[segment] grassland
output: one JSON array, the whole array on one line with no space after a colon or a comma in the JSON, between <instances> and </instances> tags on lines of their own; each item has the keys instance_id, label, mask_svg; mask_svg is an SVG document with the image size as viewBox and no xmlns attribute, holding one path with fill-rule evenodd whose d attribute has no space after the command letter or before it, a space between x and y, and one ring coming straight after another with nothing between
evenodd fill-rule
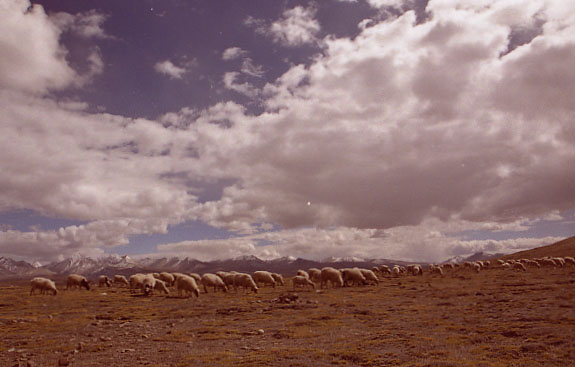
<instances>
[{"instance_id":1,"label":"grassland","mask_svg":"<svg viewBox=\"0 0 575 367\"><path fill-rule=\"evenodd\" d=\"M258 294L230 293L202 294L199 299L179 299L175 295L143 297L123 288L96 288L90 291L62 291L56 296L30 296L27 282L2 284L0 288L0 366L58 366L58 361L75 366L336 366L492 367L575 366L575 267L560 269L530 269L528 273L497 269L486 270L479 274L463 271L437 276L383 278L380 285L315 291L298 291L296 302L279 303L279 296L288 292L290 287L264 288Z\"/></svg>"}]
</instances>

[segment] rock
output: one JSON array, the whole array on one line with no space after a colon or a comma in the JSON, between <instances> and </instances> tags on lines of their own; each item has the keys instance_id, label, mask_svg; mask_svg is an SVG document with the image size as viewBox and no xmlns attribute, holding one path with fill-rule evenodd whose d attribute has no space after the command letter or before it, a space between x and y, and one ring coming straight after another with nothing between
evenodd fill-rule
<instances>
[{"instance_id":1,"label":"rock","mask_svg":"<svg viewBox=\"0 0 575 367\"><path fill-rule=\"evenodd\" d=\"M264 335L264 330L262 329L258 329L257 332L259 335Z\"/></svg>"}]
</instances>

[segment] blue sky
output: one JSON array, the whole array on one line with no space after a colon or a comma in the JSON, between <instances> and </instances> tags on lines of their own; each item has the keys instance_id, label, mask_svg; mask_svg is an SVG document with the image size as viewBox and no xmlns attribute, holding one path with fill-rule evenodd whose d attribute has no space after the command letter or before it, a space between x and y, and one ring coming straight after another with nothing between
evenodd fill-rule
<instances>
[{"instance_id":1,"label":"blue sky","mask_svg":"<svg viewBox=\"0 0 575 367\"><path fill-rule=\"evenodd\" d=\"M0 228L0 256L47 262L78 254L93 256L115 253L143 256L187 256L205 260L250 255L271 258L291 255L319 259L331 256L379 257L437 262L451 256L485 250L509 252L547 244L575 234L575 193L573 189L575 158L575 71L575 5L560 1L365 0L293 1L44 1L10 0L1 2L0 29Z\"/></svg>"}]
</instances>

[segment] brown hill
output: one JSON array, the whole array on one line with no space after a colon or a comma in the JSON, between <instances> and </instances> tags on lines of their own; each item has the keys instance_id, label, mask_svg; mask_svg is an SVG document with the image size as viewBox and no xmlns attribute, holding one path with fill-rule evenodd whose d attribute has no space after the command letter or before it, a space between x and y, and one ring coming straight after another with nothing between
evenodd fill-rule
<instances>
[{"instance_id":1,"label":"brown hill","mask_svg":"<svg viewBox=\"0 0 575 367\"><path fill-rule=\"evenodd\" d=\"M575 236L574 236L550 245L540 247L511 254L500 257L501 259L506 260L510 259L531 258L539 258L548 256L551 257L561 257L568 256L575 257Z\"/></svg>"}]
</instances>

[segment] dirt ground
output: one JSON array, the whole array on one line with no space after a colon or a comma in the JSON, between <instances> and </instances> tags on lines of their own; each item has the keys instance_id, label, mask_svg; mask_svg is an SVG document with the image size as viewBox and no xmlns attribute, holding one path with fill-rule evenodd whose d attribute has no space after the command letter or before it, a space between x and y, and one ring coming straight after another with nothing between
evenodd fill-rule
<instances>
[{"instance_id":1,"label":"dirt ground","mask_svg":"<svg viewBox=\"0 0 575 367\"><path fill-rule=\"evenodd\" d=\"M0 284L0 366L226 366L415 366L440 367L479 366L484 367L575 366L575 267L559 269L529 269L528 273L491 268L479 274L463 271L447 274L442 277L436 275L385 277L378 286L351 287L323 290L298 290L294 301L284 300L292 287L264 288L257 294L238 292L200 294L200 299L183 299L174 294L143 297L123 288L95 288L90 291L60 291L57 296L42 295L30 296L28 282Z\"/></svg>"}]
</instances>

